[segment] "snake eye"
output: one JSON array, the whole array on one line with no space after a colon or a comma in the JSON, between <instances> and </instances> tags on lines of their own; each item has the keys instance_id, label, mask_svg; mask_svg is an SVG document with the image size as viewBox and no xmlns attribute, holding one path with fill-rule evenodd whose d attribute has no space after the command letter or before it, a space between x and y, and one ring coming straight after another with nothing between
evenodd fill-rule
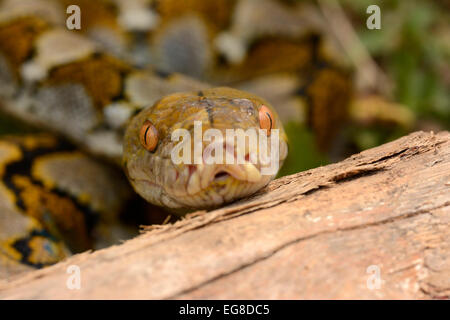
<instances>
[{"instance_id":1,"label":"snake eye","mask_svg":"<svg viewBox=\"0 0 450 320\"><path fill-rule=\"evenodd\" d=\"M142 126L140 130L140 141L143 147L147 150L151 152L153 152L156 148L158 141L158 132L154 125L153 125L151 121L147 120L146 120Z\"/></svg>"},{"instance_id":2,"label":"snake eye","mask_svg":"<svg viewBox=\"0 0 450 320\"><path fill-rule=\"evenodd\" d=\"M274 127L274 118L272 113L268 107L264 105L263 104L259 111L259 115L260 127L262 129L266 129L267 131L267 135L269 136L271 132L271 131Z\"/></svg>"}]
</instances>

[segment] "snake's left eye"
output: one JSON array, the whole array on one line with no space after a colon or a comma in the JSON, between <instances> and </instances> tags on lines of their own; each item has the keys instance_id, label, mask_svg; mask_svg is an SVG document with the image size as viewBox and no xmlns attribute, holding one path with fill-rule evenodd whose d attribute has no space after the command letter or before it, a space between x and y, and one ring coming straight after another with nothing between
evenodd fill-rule
<instances>
[{"instance_id":1,"label":"snake's left eye","mask_svg":"<svg viewBox=\"0 0 450 320\"><path fill-rule=\"evenodd\" d=\"M158 143L158 132L154 125L153 125L151 121L147 120L146 120L142 126L140 130L140 141L143 147L147 150L151 152L155 150Z\"/></svg>"},{"instance_id":2,"label":"snake's left eye","mask_svg":"<svg viewBox=\"0 0 450 320\"><path fill-rule=\"evenodd\" d=\"M259 111L259 114L260 128L263 129L267 130L267 135L269 136L271 132L271 131L274 127L274 119L273 115L271 111L267 106L263 105L262 106Z\"/></svg>"}]
</instances>

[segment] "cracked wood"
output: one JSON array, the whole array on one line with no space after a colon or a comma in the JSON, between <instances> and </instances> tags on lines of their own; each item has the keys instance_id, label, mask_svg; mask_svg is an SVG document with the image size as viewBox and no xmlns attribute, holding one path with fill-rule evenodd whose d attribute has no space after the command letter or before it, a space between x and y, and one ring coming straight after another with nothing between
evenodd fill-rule
<instances>
[{"instance_id":1,"label":"cracked wood","mask_svg":"<svg viewBox=\"0 0 450 320\"><path fill-rule=\"evenodd\" d=\"M72 299L85 298L188 299L192 298L243 299L316 298L339 299L382 298L387 299L450 298L450 135L447 131L438 134L418 132L392 142L355 155L341 162L300 173L273 181L267 188L250 198L211 212L197 212L174 224L146 227L142 235L121 245L98 251L80 254L49 268L28 273L0 283L0 298L19 298L36 299L53 298ZM74 264L81 268L81 290L69 290L66 286L68 266ZM373 265L380 268L381 288L372 290L367 287L367 268Z\"/></svg>"}]
</instances>

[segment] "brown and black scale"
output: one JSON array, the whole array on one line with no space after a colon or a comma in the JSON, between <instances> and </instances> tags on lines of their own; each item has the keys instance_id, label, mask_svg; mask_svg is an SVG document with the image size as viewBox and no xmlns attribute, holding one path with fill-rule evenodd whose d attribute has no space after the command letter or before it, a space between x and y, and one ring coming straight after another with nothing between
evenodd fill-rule
<instances>
[{"instance_id":1,"label":"brown and black scale","mask_svg":"<svg viewBox=\"0 0 450 320\"><path fill-rule=\"evenodd\" d=\"M20 147L21 155L19 159L8 163L0 163L3 173L0 182L15 195L15 206L25 215L29 215L38 220L42 225L44 229L34 229L25 237L16 239L10 246L21 254L21 263L35 267L41 267L47 264L43 262L30 261L29 257L34 249L29 246L35 237L42 237L47 238L49 242L57 242L64 241L69 247L72 252L80 252L92 248L92 240L91 232L98 220L99 214L67 192L57 188L48 188L40 180L33 176L31 170L35 162L42 157L52 154L75 152L75 148L67 142L59 140L39 137L33 138L29 136L25 139L16 136L1 139L0 143L12 143ZM35 143L29 144L30 139L36 139Z\"/></svg>"}]
</instances>

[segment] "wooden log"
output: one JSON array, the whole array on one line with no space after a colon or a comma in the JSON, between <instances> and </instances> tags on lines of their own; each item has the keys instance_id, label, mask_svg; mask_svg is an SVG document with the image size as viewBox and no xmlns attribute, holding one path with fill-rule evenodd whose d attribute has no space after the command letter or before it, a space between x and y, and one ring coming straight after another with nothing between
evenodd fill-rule
<instances>
[{"instance_id":1,"label":"wooden log","mask_svg":"<svg viewBox=\"0 0 450 320\"><path fill-rule=\"evenodd\" d=\"M387 144L357 154L341 162L278 179L253 197L210 212L197 212L174 224L148 228L139 236L120 245L98 251L79 254L49 268L28 273L0 283L0 299L7 299L77 299L81 298L192 299L312 299L407 299L450 298L450 133L442 132L438 134L417 132ZM81 289L69 289L66 284L71 275L66 272L71 264L80 267Z\"/></svg>"}]
</instances>

